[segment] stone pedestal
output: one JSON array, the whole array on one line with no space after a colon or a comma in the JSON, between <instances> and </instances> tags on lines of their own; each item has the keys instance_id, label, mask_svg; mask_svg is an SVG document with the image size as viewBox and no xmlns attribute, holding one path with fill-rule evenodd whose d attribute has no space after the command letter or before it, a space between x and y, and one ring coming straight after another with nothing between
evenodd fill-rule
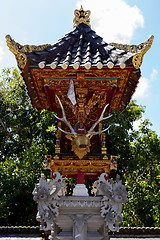
<instances>
[{"instance_id":1,"label":"stone pedestal","mask_svg":"<svg viewBox=\"0 0 160 240\"><path fill-rule=\"evenodd\" d=\"M104 229L105 231L105 224L104 220L101 216L101 203L102 197L86 197L78 196L80 197L73 196L71 197L60 197L59 204L59 214L56 219L55 222L55 228L56 230L54 235L55 239L72 240L74 239L79 240L86 240L97 239L95 240L103 239L105 234Z\"/></svg>"},{"instance_id":2,"label":"stone pedestal","mask_svg":"<svg viewBox=\"0 0 160 240\"><path fill-rule=\"evenodd\" d=\"M98 240L102 239L107 240L109 239L108 234L108 229L112 231L117 231L119 228L119 222L121 222L123 218L121 213L122 209L122 203L127 200L127 195L126 188L118 178L115 182L107 180L107 173L102 173L96 184L94 184L93 192L95 193L94 197L88 195L86 187L82 184L78 184L74 191L74 196L64 196L65 192L65 184L61 175L57 171L54 174L54 179L49 181L45 179L43 174L38 184L36 184L33 192L34 200L38 202L38 208L37 219L40 223L40 228L46 232L50 231L50 240L91 240L93 239ZM96 196L96 192L101 194L101 196Z\"/></svg>"}]
</instances>

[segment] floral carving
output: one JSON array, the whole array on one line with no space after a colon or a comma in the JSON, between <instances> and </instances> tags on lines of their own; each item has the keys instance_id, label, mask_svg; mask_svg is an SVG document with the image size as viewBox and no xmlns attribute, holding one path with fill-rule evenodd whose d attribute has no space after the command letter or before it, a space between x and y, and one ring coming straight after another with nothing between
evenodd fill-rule
<instances>
[{"instance_id":1,"label":"floral carving","mask_svg":"<svg viewBox=\"0 0 160 240\"><path fill-rule=\"evenodd\" d=\"M33 199L38 202L38 211L36 219L41 223L40 228L46 231L50 229L51 227L51 222L52 224L56 216L58 216L59 212L58 211L59 206L58 203L60 192L63 188L64 191L65 187L66 187L62 177L59 172L54 172L52 177L54 178L51 181L45 180L45 178L44 174L42 174L38 184L36 184L32 194L34 195Z\"/></svg>"},{"instance_id":2,"label":"floral carving","mask_svg":"<svg viewBox=\"0 0 160 240\"><path fill-rule=\"evenodd\" d=\"M93 186L94 188L93 193L103 195L103 199L101 200L102 204L101 211L101 215L104 219L105 217L106 227L107 227L112 231L117 231L119 228L119 223L123 220L122 213L122 203L125 203L127 200L128 193L127 195L126 187L123 185L121 180L120 180L118 174L115 183L111 180L109 181L107 173L102 173L97 183Z\"/></svg>"}]
</instances>

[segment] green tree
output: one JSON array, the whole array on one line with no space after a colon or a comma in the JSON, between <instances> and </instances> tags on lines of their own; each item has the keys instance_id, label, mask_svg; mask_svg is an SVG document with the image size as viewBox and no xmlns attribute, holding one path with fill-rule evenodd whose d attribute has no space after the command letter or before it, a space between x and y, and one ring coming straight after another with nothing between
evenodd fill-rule
<instances>
[{"instance_id":1,"label":"green tree","mask_svg":"<svg viewBox=\"0 0 160 240\"><path fill-rule=\"evenodd\" d=\"M0 168L0 225L33 225L37 224L35 219L36 213L36 205L32 199L32 193L34 186L43 170L44 155L54 152L55 135L47 131L48 127L52 125L55 121L53 113L43 110L39 112L31 107L24 83L17 69L13 69L4 69L0 78L0 155L1 159Z\"/></svg>"},{"instance_id":2,"label":"green tree","mask_svg":"<svg viewBox=\"0 0 160 240\"><path fill-rule=\"evenodd\" d=\"M132 169L128 169L124 175L128 189L128 195L129 200L124 206L124 212L123 210L124 218L123 226L141 226L160 227L160 139L153 130L149 129L150 123L148 120L144 120L141 124L138 131L133 131L132 133L134 141L131 142L131 146L132 156L134 160L134 166L132 163Z\"/></svg>"},{"instance_id":3,"label":"green tree","mask_svg":"<svg viewBox=\"0 0 160 240\"><path fill-rule=\"evenodd\" d=\"M21 157L21 161L16 157L5 159L5 161L0 163L0 197L1 195L0 204L0 225L37 225L36 218L35 220L37 206L33 200L32 196L32 192L35 184L40 176L40 174L43 170L43 164L42 166L43 159L43 155L39 154L43 151L37 147L33 146L24 153L23 160Z\"/></svg>"},{"instance_id":4,"label":"green tree","mask_svg":"<svg viewBox=\"0 0 160 240\"><path fill-rule=\"evenodd\" d=\"M128 202L124 205L123 209L124 221L121 226L153 226L160 226L160 156L160 139L155 132L150 129L151 123L146 119L142 118L145 108L137 104L133 100L126 109L122 113L114 112L112 114L112 121L113 123L106 134L108 151L110 154L119 155L118 164L118 169L117 173L124 177L124 183L126 184L128 191ZM140 120L142 121L137 131L134 128L134 122ZM116 176L115 173L110 175Z\"/></svg>"},{"instance_id":5,"label":"green tree","mask_svg":"<svg viewBox=\"0 0 160 240\"><path fill-rule=\"evenodd\" d=\"M55 136L49 132L46 131L48 127L52 125L55 121L53 113L43 110L39 112L32 108L26 90L24 83L17 69L4 69L1 76L0 81L0 88L1 86L0 95L0 103L1 107L0 112L0 127L1 141L0 139L1 147L0 149L1 153L1 158L5 159L9 157L16 156L20 158L23 157L24 152L34 144L41 146L42 149L52 149L51 152L54 150Z\"/></svg>"},{"instance_id":6,"label":"green tree","mask_svg":"<svg viewBox=\"0 0 160 240\"><path fill-rule=\"evenodd\" d=\"M134 126L134 122L140 120L146 108L140 105L137 105L135 101L131 101L131 102L127 108L121 113L120 114L117 110L111 113L112 117L110 118L110 122L103 123L105 128L110 125L110 127L106 133L106 144L108 151L108 153L113 155L117 155L119 156L118 163L119 174L126 172L127 169L134 170L134 165L135 167L133 153L131 147L131 142L133 142L135 137L133 133L135 132L133 130Z\"/></svg>"}]
</instances>

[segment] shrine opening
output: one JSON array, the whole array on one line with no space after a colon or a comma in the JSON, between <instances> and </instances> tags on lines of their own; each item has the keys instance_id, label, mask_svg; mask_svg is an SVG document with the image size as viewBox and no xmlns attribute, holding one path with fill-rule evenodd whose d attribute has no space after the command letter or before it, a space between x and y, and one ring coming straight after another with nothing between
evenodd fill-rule
<instances>
[{"instance_id":1,"label":"shrine opening","mask_svg":"<svg viewBox=\"0 0 160 240\"><path fill-rule=\"evenodd\" d=\"M45 231L51 231L50 239L109 239L108 230L117 231L122 220L122 203L127 201L127 194L126 189L121 180L117 177L115 182L109 180L109 175L112 170L117 170L117 156L107 152L106 139L106 130L103 126L103 121L111 121L112 118L111 111L115 110L121 112L127 107L136 88L141 76L140 68L145 54L151 47L153 40L153 36L150 36L148 40L138 45L126 45L115 43L107 43L92 30L90 23L90 11L85 11L81 6L80 10L75 10L74 15L74 29L68 33L55 44L48 44L36 46L32 45L25 45L23 46L16 42L8 35L6 37L8 47L14 54L16 58L19 69L20 68L32 106L39 111L46 109L56 114L58 130L56 136L56 141L55 152L45 156L45 168L50 169L52 180L47 181L43 175L33 191L34 200L38 202L38 209L37 220L41 223L41 228ZM77 179L77 184L73 192L73 196L65 196L65 184L63 180L64 177ZM88 178L97 180L93 187L92 192L97 196L93 197L89 196L84 183L84 178Z\"/></svg>"}]
</instances>

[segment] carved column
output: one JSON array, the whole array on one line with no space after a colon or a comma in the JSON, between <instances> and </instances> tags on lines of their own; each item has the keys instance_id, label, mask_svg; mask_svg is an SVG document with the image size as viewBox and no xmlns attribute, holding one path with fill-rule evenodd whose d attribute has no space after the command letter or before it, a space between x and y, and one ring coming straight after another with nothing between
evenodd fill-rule
<instances>
[{"instance_id":1,"label":"carved column","mask_svg":"<svg viewBox=\"0 0 160 240\"><path fill-rule=\"evenodd\" d=\"M70 215L70 217L73 221L73 239L78 240L87 240L87 225L86 223L87 219L91 216L86 214L81 214L77 213L79 214L74 214Z\"/></svg>"}]
</instances>

